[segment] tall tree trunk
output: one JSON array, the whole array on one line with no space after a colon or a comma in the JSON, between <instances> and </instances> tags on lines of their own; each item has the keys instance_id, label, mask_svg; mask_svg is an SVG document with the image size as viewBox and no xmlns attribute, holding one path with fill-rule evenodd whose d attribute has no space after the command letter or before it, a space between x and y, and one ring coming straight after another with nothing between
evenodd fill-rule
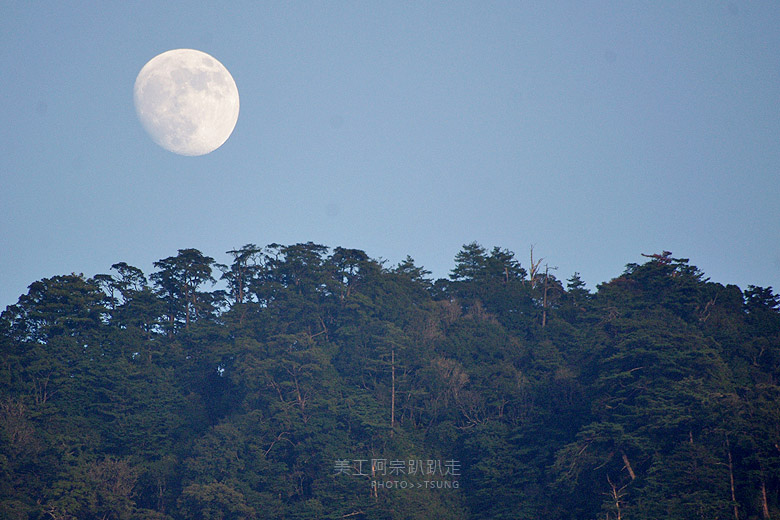
<instances>
[{"instance_id":1,"label":"tall tree trunk","mask_svg":"<svg viewBox=\"0 0 780 520\"><path fill-rule=\"evenodd\" d=\"M766 484L762 474L761 482L762 504L762 517L766 520L770 520L771 518L768 506L768 501L767 497Z\"/></svg>"},{"instance_id":2,"label":"tall tree trunk","mask_svg":"<svg viewBox=\"0 0 780 520\"><path fill-rule=\"evenodd\" d=\"M391 351L391 428L390 435L393 436L394 435L395 413L395 372L394 351L394 347Z\"/></svg>"},{"instance_id":3,"label":"tall tree trunk","mask_svg":"<svg viewBox=\"0 0 780 520\"><path fill-rule=\"evenodd\" d=\"M173 334L175 323L175 316L173 312L172 312L168 315L169 321L169 329L167 335L170 339L173 335Z\"/></svg>"},{"instance_id":4,"label":"tall tree trunk","mask_svg":"<svg viewBox=\"0 0 780 520\"><path fill-rule=\"evenodd\" d=\"M616 512L616 520L622 520L622 514L621 510L622 498L624 495L623 491L625 487L619 488L611 480L607 475L607 479L611 489L611 497L614 501L614 504Z\"/></svg>"},{"instance_id":5,"label":"tall tree trunk","mask_svg":"<svg viewBox=\"0 0 780 520\"><path fill-rule=\"evenodd\" d=\"M543 311L542 324L542 328L546 328L547 314L547 303L548 281L548 268L546 267L544 284L543 293Z\"/></svg>"},{"instance_id":6,"label":"tall tree trunk","mask_svg":"<svg viewBox=\"0 0 780 520\"><path fill-rule=\"evenodd\" d=\"M727 434L725 437L728 459L728 465L730 481L730 485L731 499L733 505L733 509L734 515L735 520L739 520L738 505L736 500L735 491L735 481L733 471L733 463L732 454L730 448L730 444Z\"/></svg>"},{"instance_id":7,"label":"tall tree trunk","mask_svg":"<svg viewBox=\"0 0 780 520\"><path fill-rule=\"evenodd\" d=\"M624 452L621 452L622 459L627 470L630 476L632 481L636 479L636 475L629 461L629 460Z\"/></svg>"},{"instance_id":8,"label":"tall tree trunk","mask_svg":"<svg viewBox=\"0 0 780 520\"><path fill-rule=\"evenodd\" d=\"M185 289L184 295L185 303L185 328L188 329L190 322L191 302L189 294L189 291Z\"/></svg>"},{"instance_id":9,"label":"tall tree trunk","mask_svg":"<svg viewBox=\"0 0 780 520\"><path fill-rule=\"evenodd\" d=\"M532 289L536 287L536 275L540 264L543 259L540 259L536 262L534 262L533 253L533 246L531 246L530 251L530 257L529 278Z\"/></svg>"},{"instance_id":10,"label":"tall tree trunk","mask_svg":"<svg viewBox=\"0 0 780 520\"><path fill-rule=\"evenodd\" d=\"M373 459L371 462L371 474L372 484L370 492L370 496L374 496L375 502L378 498L376 479L375 463Z\"/></svg>"}]
</instances>

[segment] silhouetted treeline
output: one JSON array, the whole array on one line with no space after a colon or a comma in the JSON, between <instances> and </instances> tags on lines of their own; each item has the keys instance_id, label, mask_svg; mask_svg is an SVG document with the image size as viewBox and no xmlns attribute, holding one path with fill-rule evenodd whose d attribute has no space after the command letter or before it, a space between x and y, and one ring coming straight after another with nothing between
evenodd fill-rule
<instances>
[{"instance_id":1,"label":"silhouetted treeline","mask_svg":"<svg viewBox=\"0 0 780 520\"><path fill-rule=\"evenodd\" d=\"M434 280L410 258L391 268L356 250L310 244L249 246L229 252L231 265L221 265L194 248L156 262L150 275L123 262L92 278L71 274L39 280L0 316L0 518L12 520L125 519L181 520L216 519L665 519L663 520L780 518L780 298L769 288L712 284L697 268L667 252L649 256L591 292L577 274L563 282L534 260L523 266L511 251L468 244L458 253L449 279Z\"/></svg>"}]
</instances>

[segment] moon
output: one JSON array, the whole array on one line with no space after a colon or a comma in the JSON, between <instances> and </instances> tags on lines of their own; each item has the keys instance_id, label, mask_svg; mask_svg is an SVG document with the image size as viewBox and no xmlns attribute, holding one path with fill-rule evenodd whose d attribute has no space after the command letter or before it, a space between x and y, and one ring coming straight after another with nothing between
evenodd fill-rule
<instances>
[{"instance_id":1,"label":"moon","mask_svg":"<svg viewBox=\"0 0 780 520\"><path fill-rule=\"evenodd\" d=\"M174 153L187 156L198 156L210 153L225 143L232 133L237 121L239 112L239 100L238 89L232 76L218 60L206 53L191 49L174 49L155 56L139 72L134 85L134 103L138 117L145 130L158 145Z\"/></svg>"}]
</instances>

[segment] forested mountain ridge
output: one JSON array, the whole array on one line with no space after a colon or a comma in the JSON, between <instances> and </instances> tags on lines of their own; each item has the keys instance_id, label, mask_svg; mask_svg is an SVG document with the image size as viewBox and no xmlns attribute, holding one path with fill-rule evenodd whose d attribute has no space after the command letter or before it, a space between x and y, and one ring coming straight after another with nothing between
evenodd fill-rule
<instances>
[{"instance_id":1,"label":"forested mountain ridge","mask_svg":"<svg viewBox=\"0 0 780 520\"><path fill-rule=\"evenodd\" d=\"M511 251L468 244L457 255L450 279L434 280L410 259L389 268L358 250L308 244L252 246L228 252L233 262L226 266L192 248L156 262L150 276L123 262L92 278L71 274L39 280L0 316L0 517L6 519L414 519L780 519L780 298L770 288L726 286L708 281L701 271L667 252L649 257L591 293L576 274L563 283L533 260L524 268Z\"/></svg>"}]
</instances>

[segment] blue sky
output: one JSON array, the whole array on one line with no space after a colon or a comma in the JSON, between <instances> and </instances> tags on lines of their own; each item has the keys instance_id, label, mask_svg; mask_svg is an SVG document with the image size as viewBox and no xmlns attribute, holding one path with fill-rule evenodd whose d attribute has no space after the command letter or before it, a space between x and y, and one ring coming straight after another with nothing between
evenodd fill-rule
<instances>
[{"instance_id":1,"label":"blue sky","mask_svg":"<svg viewBox=\"0 0 780 520\"><path fill-rule=\"evenodd\" d=\"M513 250L527 268L529 247L564 280L577 270L590 287L619 275L626 263L643 261L640 254L669 250L701 268L716 282L780 287L780 8L776 2L517 2L233 2L226 6L211 2L2 2L0 19L0 308L15 301L36 279L74 272L95 275L121 260L152 273L152 262L192 246L226 263L225 251L247 244L312 242L360 249L393 265L409 255L440 278L447 275L461 246L472 241ZM241 95L241 111L233 135L219 150L202 157L182 157L161 149L144 132L133 110L132 83L143 65L155 55L174 48L194 48L212 54L231 71Z\"/></svg>"}]
</instances>

